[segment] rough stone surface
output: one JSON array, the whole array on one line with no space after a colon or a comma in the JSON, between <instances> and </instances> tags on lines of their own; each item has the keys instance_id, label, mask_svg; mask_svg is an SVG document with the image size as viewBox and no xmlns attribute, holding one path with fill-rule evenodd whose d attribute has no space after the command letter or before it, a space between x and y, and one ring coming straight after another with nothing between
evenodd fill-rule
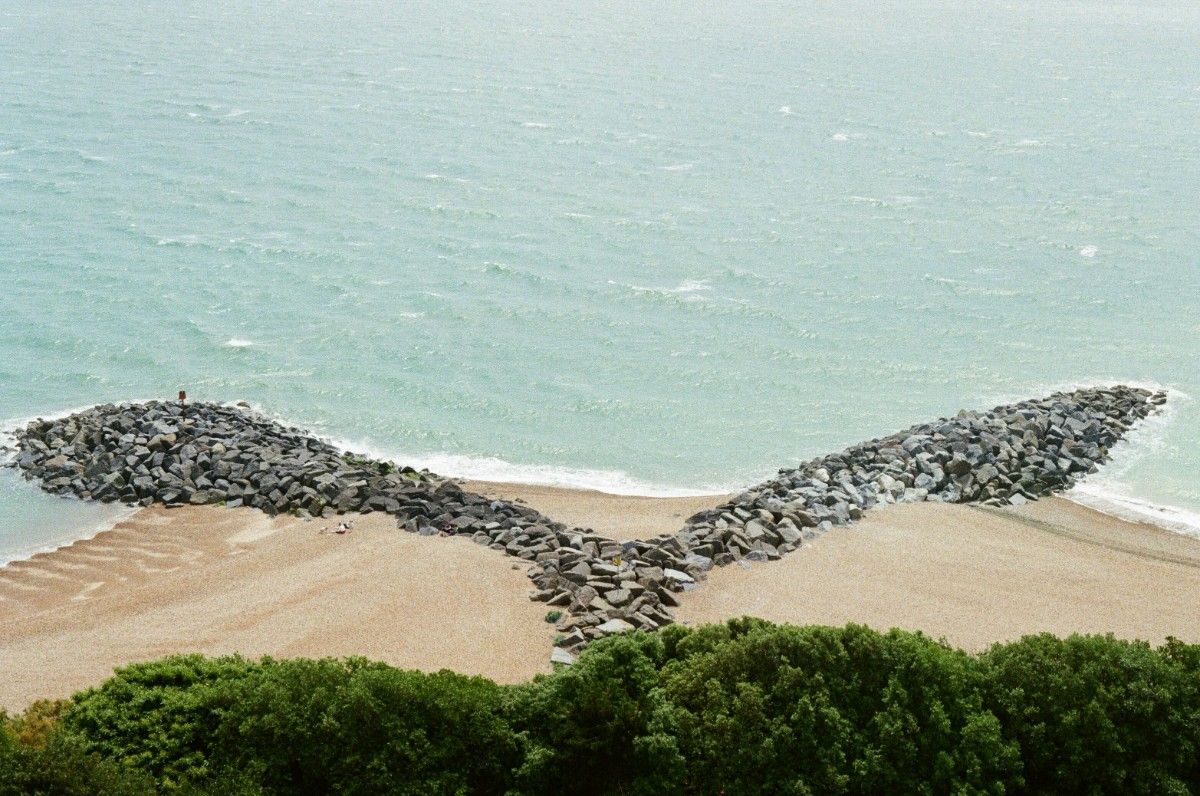
<instances>
[{"instance_id":1,"label":"rough stone surface","mask_svg":"<svg viewBox=\"0 0 1200 796\"><path fill-rule=\"evenodd\" d=\"M575 662L575 656L561 647L554 647L551 652L550 659L552 663L570 665Z\"/></svg>"},{"instance_id":2,"label":"rough stone surface","mask_svg":"<svg viewBox=\"0 0 1200 796\"><path fill-rule=\"evenodd\" d=\"M671 622L677 592L698 587L713 566L776 560L836 526L849 524L876 505L924 500L992 505L1018 504L1067 489L1108 460L1110 448L1135 424L1164 404L1166 395L1137 388L1119 386L1080 390L937 420L787 469L718 506L690 517L680 532L621 543L555 522L526 506L473 493L431 473L344 453L329 443L236 406L201 403L156 402L99 406L53 421L38 420L17 431L9 463L50 493L140 506L217 504L254 507L272 515L284 512L320 516L377 511L395 515L399 529L424 535L460 535L526 562L534 599L565 609L558 625L561 663L596 637L637 628L655 629Z\"/></svg>"}]
</instances>

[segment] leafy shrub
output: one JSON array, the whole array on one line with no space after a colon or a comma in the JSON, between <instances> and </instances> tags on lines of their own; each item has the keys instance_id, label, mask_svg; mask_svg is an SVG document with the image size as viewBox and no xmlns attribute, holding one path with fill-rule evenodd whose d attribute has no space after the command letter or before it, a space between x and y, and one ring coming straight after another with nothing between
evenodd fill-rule
<instances>
[{"instance_id":1,"label":"leafy shrub","mask_svg":"<svg viewBox=\"0 0 1200 796\"><path fill-rule=\"evenodd\" d=\"M519 787L526 793L628 794L673 792L682 778L683 762L669 733L651 729L667 706L658 690L658 670L664 659L664 645L658 636L639 633L602 640L591 646L574 665L513 688L510 710L513 726L523 731L524 761L516 776Z\"/></svg>"},{"instance_id":2,"label":"leafy shrub","mask_svg":"<svg viewBox=\"0 0 1200 796\"><path fill-rule=\"evenodd\" d=\"M10 721L0 712L0 745L0 796L95 796L102 794L113 796L151 796L156 792L151 778L141 773L127 770L115 763L88 752L78 740L51 733L38 740L45 742L34 745L25 745L10 728Z\"/></svg>"},{"instance_id":3,"label":"leafy shrub","mask_svg":"<svg viewBox=\"0 0 1200 796\"><path fill-rule=\"evenodd\" d=\"M855 624L842 629L822 627L776 627L758 620L737 620L691 633L675 631L668 636L675 658L662 671L663 696L671 703L680 751L687 758L692 791L731 794L764 792L804 794L901 792L908 793L986 792L1003 793L1021 782L1018 747L1002 737L999 721L982 707L981 680L971 657L917 634L896 631L883 635Z\"/></svg>"},{"instance_id":4,"label":"leafy shrub","mask_svg":"<svg viewBox=\"0 0 1200 796\"><path fill-rule=\"evenodd\" d=\"M1045 793L1189 793L1189 787L1200 785L1198 753L1200 742L1200 647L1172 642L1156 653L1147 643L1121 641L1108 636L1072 636L1064 640L1044 633L994 647L979 660L987 680L987 702L999 717L1006 733L1021 744L1030 791Z\"/></svg>"},{"instance_id":5,"label":"leafy shrub","mask_svg":"<svg viewBox=\"0 0 1200 796\"><path fill-rule=\"evenodd\" d=\"M0 728L0 795L112 793L245 794L577 794L1158 793L1200 793L1200 646L1171 641L1161 648L1099 636L1032 636L973 657L913 632L878 633L863 627L790 627L745 618L694 630L674 625L655 634L635 633L595 642L574 665L513 687L448 672L426 675L360 659L275 661L183 656L122 668L102 686L80 694L68 705L42 702Z\"/></svg>"},{"instance_id":6,"label":"leafy shrub","mask_svg":"<svg viewBox=\"0 0 1200 796\"><path fill-rule=\"evenodd\" d=\"M16 742L24 747L43 748L49 743L63 711L71 704L66 700L36 700L20 715L7 720L7 727Z\"/></svg>"},{"instance_id":7,"label":"leafy shrub","mask_svg":"<svg viewBox=\"0 0 1200 796\"><path fill-rule=\"evenodd\" d=\"M266 792L279 794L336 793L344 794L405 793L499 793L509 773L519 762L516 739L501 715L501 687L490 681L445 671L434 674L400 670L361 659L341 660L267 662L225 692L228 701L216 742L215 760L224 770L251 772Z\"/></svg>"},{"instance_id":8,"label":"leafy shrub","mask_svg":"<svg viewBox=\"0 0 1200 796\"><path fill-rule=\"evenodd\" d=\"M121 668L100 687L80 693L62 717L64 731L83 740L88 749L104 757L149 773L166 788L209 776L212 745L227 700L223 688L244 678L259 665L239 657L211 658L189 654Z\"/></svg>"}]
</instances>

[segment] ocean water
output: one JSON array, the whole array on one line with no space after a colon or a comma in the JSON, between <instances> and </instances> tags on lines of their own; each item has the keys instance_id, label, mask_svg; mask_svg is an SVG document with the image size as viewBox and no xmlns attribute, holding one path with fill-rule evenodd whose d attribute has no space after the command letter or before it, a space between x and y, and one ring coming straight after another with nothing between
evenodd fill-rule
<instances>
[{"instance_id":1,"label":"ocean water","mask_svg":"<svg viewBox=\"0 0 1200 796\"><path fill-rule=\"evenodd\" d=\"M0 2L0 417L12 421L104 401L175 396L246 401L351 445L452 474L573 484L654 495L743 486L802 459L960 409L1039 395L1052 388L1123 380L1172 388L1171 412L1138 436L1089 490L1135 507L1172 506L1179 520L1200 506L1200 346L1200 57L1200 3L1162 2L625 2L555 5L516 0L472 2ZM105 510L47 497L0 475L0 554L27 551L105 521Z\"/></svg>"}]
</instances>

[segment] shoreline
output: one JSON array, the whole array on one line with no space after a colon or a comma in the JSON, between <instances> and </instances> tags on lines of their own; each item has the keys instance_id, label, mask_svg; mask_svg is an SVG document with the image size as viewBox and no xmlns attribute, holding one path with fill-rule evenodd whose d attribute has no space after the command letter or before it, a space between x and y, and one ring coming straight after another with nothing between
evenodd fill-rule
<instances>
[{"instance_id":1,"label":"shoreline","mask_svg":"<svg viewBox=\"0 0 1200 796\"><path fill-rule=\"evenodd\" d=\"M1155 503L1127 496L1112 488L1106 489L1102 486L1084 481L1068 492L1060 494L1064 499L1102 514L1129 522L1148 525L1185 537L1200 539L1200 513L1185 508Z\"/></svg>"},{"instance_id":2,"label":"shoreline","mask_svg":"<svg viewBox=\"0 0 1200 796\"><path fill-rule=\"evenodd\" d=\"M634 523L617 524L614 520L596 522L592 530L607 535L626 533L621 539L645 538L658 533L672 533L678 531L689 514L731 498L736 492L675 495L615 493L595 487L578 487L549 483L484 480L447 476L465 488L492 497L508 497L516 502L534 506L549 516L569 519L577 513L573 506L586 505L596 499L610 499L622 504L622 508L634 517ZM1103 515L1134 524L1146 525L1188 538L1200 539L1200 514L1181 508L1130 498L1084 481L1073 489L1055 496ZM65 548L77 542L91 539L137 513L140 507L126 506L122 515L79 530L79 535L55 546L43 545L32 551L9 553L0 550L0 567ZM657 501L677 502L680 510L668 512L667 517L680 517L680 522L670 528L650 509ZM680 514L694 505L695 510ZM544 510L537 500L544 500Z\"/></svg>"},{"instance_id":3,"label":"shoreline","mask_svg":"<svg viewBox=\"0 0 1200 796\"><path fill-rule=\"evenodd\" d=\"M444 667L514 683L550 669L547 656L556 628L543 620L548 606L530 600L529 562L507 557L460 537L425 537L396 530L394 519L380 512L355 516L351 534L318 533L333 520L270 517L256 510L206 506L171 509L147 507L95 537L0 568L0 666L16 675L0 687L0 706L18 710L37 697L62 697L101 681L118 665L185 652L283 657L364 655L404 667L435 671ZM1150 526L1125 522L1057 496L1016 507L998 508L926 503L881 506L853 525L836 529L781 560L714 569L699 590L679 592L678 621L694 624L748 615L801 624L863 623L882 630L895 626L920 630L972 651L1025 632L1108 632L1158 643L1167 635L1200 642L1189 607L1200 602L1200 541ZM574 490L575 509L603 518L618 510L628 497ZM690 507L673 498L648 498L643 516L663 523ZM517 485L505 497L532 501L526 486Z\"/></svg>"},{"instance_id":4,"label":"shoreline","mask_svg":"<svg viewBox=\"0 0 1200 796\"><path fill-rule=\"evenodd\" d=\"M553 518L573 518L572 505L593 495L625 501L620 518L596 521L594 531L627 539L679 531L682 521L671 528L658 519L646 526L641 510L656 500L691 500L698 511L708 499L725 500L755 485L745 484L728 491L713 491L712 486L696 488L658 485L629 477L623 472L543 465L521 465L490 457L472 457L450 454L429 454L391 458L368 443L354 443L338 437L319 438L343 453L361 451L385 461L404 461L408 464L432 469L440 476L459 483L466 489L495 494L509 493L536 496L549 508L542 513ZM1152 382L1128 382L1137 388L1160 391L1170 400L1138 424L1118 442L1105 474L1091 480L1084 479L1059 496L1101 513L1136 523L1147 523L1174 533L1200 539L1200 511L1148 501L1128 495L1110 476L1146 454L1148 448L1170 423L1181 403L1192 399L1186 392ZM55 540L14 551L0 550L0 566L90 538L129 515L127 511L114 518L78 528L78 535L60 534L56 538L66 540L56 545ZM66 418L91 407L78 407L53 411L43 415L9 419L0 424L0 465L15 460L16 435L21 426L37 419L52 421ZM299 431L298 425L245 401L225 401L220 406L247 409L260 417ZM474 476L470 473L495 473L497 469L507 474L530 473L530 477L498 478ZM1109 385L1105 381L1082 382L1080 386L1102 388ZM120 401L116 405L130 405L137 401ZM1065 384L1052 389L1067 389Z\"/></svg>"},{"instance_id":5,"label":"shoreline","mask_svg":"<svg viewBox=\"0 0 1200 796\"><path fill-rule=\"evenodd\" d=\"M676 495L613 493L599 488L566 486L551 483L481 480L449 476L464 488L492 497L510 499L520 504L531 505L549 516L573 522L580 510L589 511L596 501L611 501L615 508L594 521L592 528L598 533L620 540L640 538L678 531L688 516L732 497L737 492ZM1184 509L1130 498L1083 481L1073 489L1054 496L1101 515L1136 525L1143 525L1187 538L1200 539L1200 514ZM141 507L125 506L121 515L79 530L79 535L54 546L47 544L30 551L9 553L0 551L0 568L69 547L75 543L91 539L135 515ZM632 517L632 522L616 522L617 516ZM669 526L669 521L679 517L674 526Z\"/></svg>"},{"instance_id":6,"label":"shoreline","mask_svg":"<svg viewBox=\"0 0 1200 796\"><path fill-rule=\"evenodd\" d=\"M505 485L463 484L423 470L350 453L301 429L282 425L240 405L154 401L139 405L102 405L57 421L36 421L16 434L20 449L13 465L50 493L106 503L135 503L141 506L255 508L268 517L323 518L379 513L396 518L397 528L422 537L455 536L516 559L535 588L529 598L555 607L545 617L556 627L551 660L568 664L593 640L638 629L655 630L673 622L683 594L699 588L713 570L781 559L838 527L862 520L865 512L895 504L929 503L989 507L1019 506L1068 490L1110 461L1110 450L1167 401L1167 395L1122 385L1052 395L936 419L802 463L735 495L676 501L532 490L519 498ZM107 583L98 579L80 595Z\"/></svg>"}]
</instances>

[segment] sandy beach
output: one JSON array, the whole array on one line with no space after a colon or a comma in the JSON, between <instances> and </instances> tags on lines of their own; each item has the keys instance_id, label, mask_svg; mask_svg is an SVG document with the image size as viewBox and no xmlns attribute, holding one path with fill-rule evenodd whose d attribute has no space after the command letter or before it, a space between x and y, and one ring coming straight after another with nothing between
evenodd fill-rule
<instances>
[{"instance_id":1,"label":"sandy beach","mask_svg":"<svg viewBox=\"0 0 1200 796\"><path fill-rule=\"evenodd\" d=\"M144 510L95 538L0 569L0 707L17 711L37 697L63 697L104 680L114 666L178 652L286 656L364 656L426 671L447 668L513 683L547 670L553 628L544 621L545 606L531 601L523 564L461 538L422 537L397 531L393 519L381 513L358 517L350 534L320 533L331 521L268 517L253 510L210 507L168 510L156 507ZM780 561L719 569L676 610L678 620L694 624L750 614L781 622L842 624L851 620L882 628L918 629L972 650L1031 632L1105 632L1157 642L1169 635L1200 642L1194 607L1200 603L1200 542L1148 526L1129 523L1055 497L1019 508L994 509L934 504L893 506L869 512L863 521L829 533ZM488 494L522 500L556 518L624 538L675 530L684 518L721 498L635 498L585 491L520 485L470 484Z\"/></svg>"},{"instance_id":2,"label":"sandy beach","mask_svg":"<svg viewBox=\"0 0 1200 796\"><path fill-rule=\"evenodd\" d=\"M834 531L780 561L753 565L747 570L735 565L713 572L703 587L687 595L676 613L678 620L697 625L747 614L794 624L864 623L881 630L896 627L923 631L967 650L981 650L994 643L1045 630L1062 636L1074 632L1107 633L1159 643L1170 635L1191 642L1200 641L1200 541L1151 526L1130 523L1056 497L1017 507L996 508L924 503L891 506L867 513L862 521Z\"/></svg>"},{"instance_id":3,"label":"sandy beach","mask_svg":"<svg viewBox=\"0 0 1200 796\"><path fill-rule=\"evenodd\" d=\"M350 534L320 533L333 521L271 518L255 510L202 507L169 510L153 506L95 537L0 569L0 707L19 710L36 697L62 697L102 681L116 665L182 652L311 657L360 655L405 667L434 671L446 668L512 683L547 670L554 629L544 621L545 606L529 601L530 584L520 563L461 538L424 537L397 531L394 518L380 513L356 517Z\"/></svg>"}]
</instances>

